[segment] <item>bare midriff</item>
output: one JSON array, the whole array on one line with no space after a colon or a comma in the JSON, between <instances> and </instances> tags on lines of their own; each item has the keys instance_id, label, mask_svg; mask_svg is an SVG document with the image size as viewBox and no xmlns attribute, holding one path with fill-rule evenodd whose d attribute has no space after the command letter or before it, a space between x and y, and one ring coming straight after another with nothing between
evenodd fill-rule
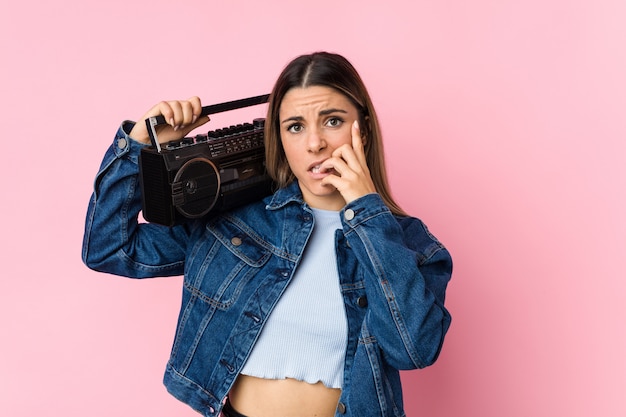
<instances>
[{"instance_id":1,"label":"bare midriff","mask_svg":"<svg viewBox=\"0 0 626 417\"><path fill-rule=\"evenodd\" d=\"M333 417L335 413L341 393L340 389L329 388L320 382L313 384L288 378L279 380L264 379L240 374L229 394L230 402L236 411L249 417L279 417L283 416L296 417Z\"/></svg>"}]
</instances>

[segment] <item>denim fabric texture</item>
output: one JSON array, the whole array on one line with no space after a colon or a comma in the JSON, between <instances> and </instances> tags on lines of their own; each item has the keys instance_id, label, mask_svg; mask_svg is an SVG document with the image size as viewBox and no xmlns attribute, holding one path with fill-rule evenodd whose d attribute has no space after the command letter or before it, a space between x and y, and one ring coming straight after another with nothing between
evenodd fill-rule
<instances>
[{"instance_id":1,"label":"denim fabric texture","mask_svg":"<svg viewBox=\"0 0 626 417\"><path fill-rule=\"evenodd\" d=\"M170 228L136 221L142 205L138 161L141 145L128 137L132 122L124 122L119 128L114 142L107 151L95 181L95 189L89 203L82 252L83 262L94 270L133 278L184 275L183 299L171 355L165 370L164 383L170 393L207 417L218 417L226 397L274 306L290 281L300 261L314 224L314 216L303 200L296 182L261 201L208 220L195 221ZM404 417L402 390L399 371L427 367L437 359L452 318L444 306L445 293L452 271L452 261L448 252L418 218L393 216L378 194L369 194L345 206L341 213L343 230L336 230L335 241L339 277L347 315L349 331L342 392L336 415L360 417Z\"/></svg>"}]
</instances>

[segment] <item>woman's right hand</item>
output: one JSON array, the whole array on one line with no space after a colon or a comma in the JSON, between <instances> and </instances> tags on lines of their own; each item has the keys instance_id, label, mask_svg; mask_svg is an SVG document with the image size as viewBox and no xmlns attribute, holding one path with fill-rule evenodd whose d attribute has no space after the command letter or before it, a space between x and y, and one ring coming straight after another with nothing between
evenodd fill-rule
<instances>
[{"instance_id":1,"label":"woman's right hand","mask_svg":"<svg viewBox=\"0 0 626 417\"><path fill-rule=\"evenodd\" d=\"M206 123L211 119L207 116L201 117L202 106L199 97L192 97L187 100L163 101L151 108L134 126L129 135L133 139L142 143L150 144L150 139L145 121L151 117L162 115L165 119L167 124L156 126L156 130L159 143L164 143L182 138L196 128Z\"/></svg>"}]
</instances>

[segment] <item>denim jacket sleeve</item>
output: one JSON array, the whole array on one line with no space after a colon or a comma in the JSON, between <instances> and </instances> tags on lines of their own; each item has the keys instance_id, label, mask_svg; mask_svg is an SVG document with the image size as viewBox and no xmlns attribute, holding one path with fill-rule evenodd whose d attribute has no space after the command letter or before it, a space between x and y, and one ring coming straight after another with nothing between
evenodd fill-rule
<instances>
[{"instance_id":1,"label":"denim jacket sleeve","mask_svg":"<svg viewBox=\"0 0 626 417\"><path fill-rule=\"evenodd\" d=\"M128 133L133 126L132 122L125 121L118 129L114 142L107 150L96 178L93 193L89 202L83 240L82 255L83 262L90 268L98 271L135 278L182 275L189 231L187 226L168 227L138 222L138 216L141 209L141 191L139 181L139 155L143 145L129 137Z\"/></svg>"},{"instance_id":2,"label":"denim jacket sleeve","mask_svg":"<svg viewBox=\"0 0 626 417\"><path fill-rule=\"evenodd\" d=\"M343 209L344 234L358 261L366 270L364 279L368 305L365 321L369 334L375 337L387 362L396 369L409 369L422 368L435 362L440 352L445 335L450 325L451 317L444 305L446 287L451 277L452 261L449 253L437 239L429 233L425 225L418 219L410 217L396 217L387 208L378 194L369 194L349 204Z\"/></svg>"}]
</instances>

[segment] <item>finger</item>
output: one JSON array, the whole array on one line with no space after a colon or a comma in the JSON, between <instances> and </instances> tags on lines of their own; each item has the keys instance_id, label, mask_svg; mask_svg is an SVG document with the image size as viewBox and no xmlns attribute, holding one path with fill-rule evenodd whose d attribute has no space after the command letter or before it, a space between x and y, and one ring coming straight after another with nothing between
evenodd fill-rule
<instances>
[{"instance_id":1,"label":"finger","mask_svg":"<svg viewBox=\"0 0 626 417\"><path fill-rule=\"evenodd\" d=\"M191 123L195 123L201 115L202 110L202 106L200 98L196 96L189 98L188 100L191 105L192 109L192 114L193 114Z\"/></svg>"},{"instance_id":2,"label":"finger","mask_svg":"<svg viewBox=\"0 0 626 417\"><path fill-rule=\"evenodd\" d=\"M343 176L351 170L346 160L342 156L341 152L336 149L332 156L326 160L321 164L320 169L323 172L336 172L339 176Z\"/></svg>"},{"instance_id":3,"label":"finger","mask_svg":"<svg viewBox=\"0 0 626 417\"><path fill-rule=\"evenodd\" d=\"M338 148L334 151L331 158L324 162L329 164L333 163L336 170L343 174L348 169L357 173L362 173L366 168L359 159L351 145L345 144ZM326 167L323 163L321 167Z\"/></svg>"},{"instance_id":4,"label":"finger","mask_svg":"<svg viewBox=\"0 0 626 417\"><path fill-rule=\"evenodd\" d=\"M345 163L337 162L334 167L334 169L337 174L328 175L322 179L321 183L324 185L329 185L334 187L340 192L346 203L348 203L367 194L376 192L375 187L369 175L370 174L359 174L348 167Z\"/></svg>"},{"instance_id":5,"label":"finger","mask_svg":"<svg viewBox=\"0 0 626 417\"><path fill-rule=\"evenodd\" d=\"M348 166L357 173L368 172L367 162L365 156L363 142L361 138L361 134L359 128L358 123L356 119L351 128L351 145L345 144L336 149L335 150L332 155L333 158L337 158L345 160Z\"/></svg>"},{"instance_id":6,"label":"finger","mask_svg":"<svg viewBox=\"0 0 626 417\"><path fill-rule=\"evenodd\" d=\"M176 132L180 127L184 118L182 105L180 101L169 101L168 104L172 111L172 116L169 121L169 123L174 129Z\"/></svg>"},{"instance_id":7,"label":"finger","mask_svg":"<svg viewBox=\"0 0 626 417\"><path fill-rule=\"evenodd\" d=\"M179 102L182 113L182 118L178 126L180 130L193 122L193 108L191 102L186 101Z\"/></svg>"},{"instance_id":8,"label":"finger","mask_svg":"<svg viewBox=\"0 0 626 417\"><path fill-rule=\"evenodd\" d=\"M183 101L178 101L171 103L171 106L174 110L175 114L174 119L176 123L176 129L182 129L187 127L190 125L194 125L201 115L202 111L201 101L196 95L187 100ZM176 110L180 108L180 119L177 119L178 114ZM201 124L205 123L210 119L206 119Z\"/></svg>"},{"instance_id":9,"label":"finger","mask_svg":"<svg viewBox=\"0 0 626 417\"><path fill-rule=\"evenodd\" d=\"M179 128L183 131L185 135L196 128L210 121L210 116L201 117L202 110L202 106L200 98L195 96L188 99L187 101L181 102L182 107L184 116L184 120Z\"/></svg>"},{"instance_id":10,"label":"finger","mask_svg":"<svg viewBox=\"0 0 626 417\"><path fill-rule=\"evenodd\" d=\"M131 137L140 142L146 143L150 143L149 137L144 121L150 117L159 116L163 116L167 124L159 127L159 142L165 142L176 139L185 135L192 130L206 123L210 120L208 117L200 117L202 112L201 100L197 97L192 97L187 100L179 101L174 100L170 101L162 101L153 106L135 125L131 131ZM172 131L177 132L172 135Z\"/></svg>"},{"instance_id":11,"label":"finger","mask_svg":"<svg viewBox=\"0 0 626 417\"><path fill-rule=\"evenodd\" d=\"M342 168L339 162L335 168L335 172L323 178L321 182L324 186L331 186L338 190L344 199L346 204L367 193L363 189L353 171L352 171L343 163L343 167L347 168L341 173Z\"/></svg>"},{"instance_id":12,"label":"finger","mask_svg":"<svg viewBox=\"0 0 626 417\"><path fill-rule=\"evenodd\" d=\"M161 114L165 119L167 124L168 124L172 127L177 127L176 112L176 101L162 101L157 104L151 113L155 113L151 115L153 116Z\"/></svg>"},{"instance_id":13,"label":"finger","mask_svg":"<svg viewBox=\"0 0 626 417\"><path fill-rule=\"evenodd\" d=\"M365 154L364 145L362 136L359 124L357 120L355 120L352 126L352 146L358 159L361 166L367 167L367 160Z\"/></svg>"}]
</instances>

